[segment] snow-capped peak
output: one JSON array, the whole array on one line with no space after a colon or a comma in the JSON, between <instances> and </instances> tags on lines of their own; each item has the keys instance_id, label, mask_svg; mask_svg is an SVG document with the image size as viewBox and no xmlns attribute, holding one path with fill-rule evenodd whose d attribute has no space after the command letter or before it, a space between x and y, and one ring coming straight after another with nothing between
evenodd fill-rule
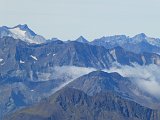
<instances>
[{"instance_id":1,"label":"snow-capped peak","mask_svg":"<svg viewBox=\"0 0 160 120\"><path fill-rule=\"evenodd\" d=\"M45 38L39 35L38 35L31 30L26 24L22 25L20 24L14 27L7 27L5 26L1 27L0 32L1 32L0 37L1 38L5 36L9 36L14 38L16 39L20 39L26 42L30 43L34 43L38 44L46 42Z\"/></svg>"},{"instance_id":2,"label":"snow-capped peak","mask_svg":"<svg viewBox=\"0 0 160 120\"><path fill-rule=\"evenodd\" d=\"M132 38L134 43L138 43L143 41L155 46L160 46L160 39L156 38L153 38L149 37L143 33L139 33L141 34L136 35Z\"/></svg>"},{"instance_id":3,"label":"snow-capped peak","mask_svg":"<svg viewBox=\"0 0 160 120\"><path fill-rule=\"evenodd\" d=\"M25 31L32 35L33 36L37 35L29 28L27 24L22 25L20 24L10 29L17 28L21 29L19 30Z\"/></svg>"},{"instance_id":4,"label":"snow-capped peak","mask_svg":"<svg viewBox=\"0 0 160 120\"><path fill-rule=\"evenodd\" d=\"M14 27L19 27L21 29L29 29L27 24L20 24Z\"/></svg>"},{"instance_id":5,"label":"snow-capped peak","mask_svg":"<svg viewBox=\"0 0 160 120\"><path fill-rule=\"evenodd\" d=\"M11 33L16 35L20 37L25 37L25 33L27 32L22 30L18 27L10 29L9 30Z\"/></svg>"},{"instance_id":6,"label":"snow-capped peak","mask_svg":"<svg viewBox=\"0 0 160 120\"><path fill-rule=\"evenodd\" d=\"M19 36L19 37L26 37L33 36L33 37L37 35L28 27L29 26L25 24L23 25L20 24L14 27L9 28L7 29L13 33L11 34L15 34ZM21 38L21 39L22 39L23 38Z\"/></svg>"}]
</instances>

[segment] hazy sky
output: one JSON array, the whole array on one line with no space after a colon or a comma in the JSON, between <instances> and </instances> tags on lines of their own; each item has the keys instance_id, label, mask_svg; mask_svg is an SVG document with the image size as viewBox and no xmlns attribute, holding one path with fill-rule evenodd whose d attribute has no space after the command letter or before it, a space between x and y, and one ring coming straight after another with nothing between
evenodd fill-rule
<instances>
[{"instance_id":1,"label":"hazy sky","mask_svg":"<svg viewBox=\"0 0 160 120\"><path fill-rule=\"evenodd\" d=\"M63 39L74 39L82 35L90 40L104 36L110 35L121 34L125 34L131 36L143 32L149 36L156 37L160 37L160 0L0 0L0 26L6 25L7 26L14 26L18 24L28 24L29 27L37 33L42 35L47 38L56 37Z\"/></svg>"}]
</instances>

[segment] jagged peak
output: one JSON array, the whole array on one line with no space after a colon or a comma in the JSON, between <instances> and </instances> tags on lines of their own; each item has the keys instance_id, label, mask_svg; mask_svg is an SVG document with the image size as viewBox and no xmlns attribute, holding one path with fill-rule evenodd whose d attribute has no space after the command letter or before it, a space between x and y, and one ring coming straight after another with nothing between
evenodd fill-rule
<instances>
[{"instance_id":1,"label":"jagged peak","mask_svg":"<svg viewBox=\"0 0 160 120\"><path fill-rule=\"evenodd\" d=\"M109 76L122 77L119 73L115 72L111 72L111 73L99 70L95 71L93 71L88 74L84 75L85 76L91 76L104 77ZM84 76L82 76L82 77L83 77Z\"/></svg>"},{"instance_id":2,"label":"jagged peak","mask_svg":"<svg viewBox=\"0 0 160 120\"><path fill-rule=\"evenodd\" d=\"M145 33L141 33L136 35L132 38L146 38L147 37Z\"/></svg>"},{"instance_id":3,"label":"jagged peak","mask_svg":"<svg viewBox=\"0 0 160 120\"><path fill-rule=\"evenodd\" d=\"M28 29L28 25L26 24L19 24L16 26L14 27L19 27L26 28L27 27Z\"/></svg>"},{"instance_id":4,"label":"jagged peak","mask_svg":"<svg viewBox=\"0 0 160 120\"><path fill-rule=\"evenodd\" d=\"M16 27L23 29L28 29L28 25L26 24L20 24L12 28L18 28Z\"/></svg>"},{"instance_id":5,"label":"jagged peak","mask_svg":"<svg viewBox=\"0 0 160 120\"><path fill-rule=\"evenodd\" d=\"M80 37L76 39L76 41L85 43L89 43L88 42L83 36L80 36Z\"/></svg>"},{"instance_id":6,"label":"jagged peak","mask_svg":"<svg viewBox=\"0 0 160 120\"><path fill-rule=\"evenodd\" d=\"M77 39L86 39L82 36L81 36Z\"/></svg>"},{"instance_id":7,"label":"jagged peak","mask_svg":"<svg viewBox=\"0 0 160 120\"><path fill-rule=\"evenodd\" d=\"M9 27L5 26L0 27L3 32L2 36L1 37L7 36L11 36L16 39L20 39L29 43L34 43L38 44L46 42L46 39L42 36L38 35L33 31L29 28L27 24L20 24L13 27Z\"/></svg>"},{"instance_id":8,"label":"jagged peak","mask_svg":"<svg viewBox=\"0 0 160 120\"><path fill-rule=\"evenodd\" d=\"M2 27L9 30L18 28L19 29L23 31L25 31L32 35L33 36L35 36L37 34L31 30L28 26L27 24L19 24L13 27L3 26Z\"/></svg>"}]
</instances>

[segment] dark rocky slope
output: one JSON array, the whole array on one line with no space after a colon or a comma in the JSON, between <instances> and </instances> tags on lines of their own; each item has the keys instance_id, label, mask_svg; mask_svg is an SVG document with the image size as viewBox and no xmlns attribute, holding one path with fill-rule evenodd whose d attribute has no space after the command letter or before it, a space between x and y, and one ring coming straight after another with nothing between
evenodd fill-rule
<instances>
[{"instance_id":1,"label":"dark rocky slope","mask_svg":"<svg viewBox=\"0 0 160 120\"><path fill-rule=\"evenodd\" d=\"M104 93L100 93L93 96L89 96L83 92L75 89L67 87L59 91L48 99L43 100L43 101L36 105L32 107L21 110L10 116L3 120L57 120L108 120L159 120L160 118L160 114L159 112L142 106L132 101L123 98L111 92Z\"/></svg>"}]
</instances>

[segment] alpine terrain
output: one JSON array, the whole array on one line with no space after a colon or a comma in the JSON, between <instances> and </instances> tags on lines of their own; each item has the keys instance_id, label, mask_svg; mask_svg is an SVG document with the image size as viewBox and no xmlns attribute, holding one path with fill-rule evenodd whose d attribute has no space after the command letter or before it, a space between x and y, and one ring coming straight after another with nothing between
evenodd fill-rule
<instances>
[{"instance_id":1,"label":"alpine terrain","mask_svg":"<svg viewBox=\"0 0 160 120\"><path fill-rule=\"evenodd\" d=\"M143 33L131 37L124 35L107 36L90 41L81 36L75 40L64 41L57 38L47 39L42 36L37 34L26 25L18 25L14 27L10 27L4 26L0 27L0 120L160 120L160 79L159 75L160 63L160 39L149 37Z\"/></svg>"}]
</instances>

